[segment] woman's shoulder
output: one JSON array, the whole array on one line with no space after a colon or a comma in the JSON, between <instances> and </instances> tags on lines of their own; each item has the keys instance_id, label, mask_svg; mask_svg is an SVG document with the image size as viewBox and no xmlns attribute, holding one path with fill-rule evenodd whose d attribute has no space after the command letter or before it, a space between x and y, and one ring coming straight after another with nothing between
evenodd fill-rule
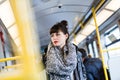
<instances>
[{"instance_id":1,"label":"woman's shoulder","mask_svg":"<svg viewBox=\"0 0 120 80\"><path fill-rule=\"evenodd\" d=\"M77 52L76 51L76 47L73 45L74 44L69 42L67 45L68 49L71 51Z\"/></svg>"},{"instance_id":2,"label":"woman's shoulder","mask_svg":"<svg viewBox=\"0 0 120 80\"><path fill-rule=\"evenodd\" d=\"M70 42L68 42L67 45L75 48L76 46L76 45Z\"/></svg>"}]
</instances>

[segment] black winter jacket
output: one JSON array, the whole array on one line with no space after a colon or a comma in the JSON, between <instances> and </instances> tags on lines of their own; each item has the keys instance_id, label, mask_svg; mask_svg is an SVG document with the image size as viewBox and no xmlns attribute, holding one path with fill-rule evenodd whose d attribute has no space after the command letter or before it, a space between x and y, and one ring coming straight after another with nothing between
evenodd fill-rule
<instances>
[{"instance_id":1,"label":"black winter jacket","mask_svg":"<svg viewBox=\"0 0 120 80\"><path fill-rule=\"evenodd\" d=\"M85 66L87 74L87 80L105 80L103 66L102 65L102 61L98 58L85 58L84 62L83 62Z\"/></svg>"}]
</instances>

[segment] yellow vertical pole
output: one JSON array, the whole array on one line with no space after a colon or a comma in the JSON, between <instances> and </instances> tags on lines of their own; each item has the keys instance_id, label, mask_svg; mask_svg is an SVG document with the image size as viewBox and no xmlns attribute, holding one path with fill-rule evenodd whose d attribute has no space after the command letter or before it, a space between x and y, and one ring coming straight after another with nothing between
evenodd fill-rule
<instances>
[{"instance_id":1,"label":"yellow vertical pole","mask_svg":"<svg viewBox=\"0 0 120 80\"><path fill-rule=\"evenodd\" d=\"M35 55L40 52L38 51L40 50L36 51L35 51L37 47L37 44L35 43L36 39L36 35L34 31L35 27L34 29L35 26L33 26L33 15L31 15L30 2L29 0L10 0L10 4L11 4L14 15L16 20L18 31L20 36L21 46L22 50L21 48L22 59L21 57L23 64L23 79L26 80L40 80L40 78L38 74L38 67L40 68L37 64L36 66Z\"/></svg>"},{"instance_id":2,"label":"yellow vertical pole","mask_svg":"<svg viewBox=\"0 0 120 80\"><path fill-rule=\"evenodd\" d=\"M108 77L106 69L105 62L104 60L102 47L100 41L100 36L99 29L97 23L96 17L96 13L94 9L95 8L92 8L93 16L96 28L96 32L98 41L98 44L100 49L100 53L102 60L103 67L104 69L105 79L108 80Z\"/></svg>"}]
</instances>

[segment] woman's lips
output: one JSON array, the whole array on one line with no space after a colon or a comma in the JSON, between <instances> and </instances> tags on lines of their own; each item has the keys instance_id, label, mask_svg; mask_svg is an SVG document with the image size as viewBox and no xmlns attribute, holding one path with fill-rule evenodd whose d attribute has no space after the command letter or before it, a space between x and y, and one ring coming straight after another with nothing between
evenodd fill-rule
<instances>
[{"instance_id":1,"label":"woman's lips","mask_svg":"<svg viewBox=\"0 0 120 80\"><path fill-rule=\"evenodd\" d=\"M59 41L54 41L55 44L59 43L57 42Z\"/></svg>"}]
</instances>

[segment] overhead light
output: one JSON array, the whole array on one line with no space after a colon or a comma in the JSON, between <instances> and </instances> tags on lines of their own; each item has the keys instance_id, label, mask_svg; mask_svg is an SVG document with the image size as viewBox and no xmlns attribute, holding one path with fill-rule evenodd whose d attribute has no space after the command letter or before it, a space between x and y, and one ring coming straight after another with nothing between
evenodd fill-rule
<instances>
[{"instance_id":1,"label":"overhead light","mask_svg":"<svg viewBox=\"0 0 120 80\"><path fill-rule=\"evenodd\" d=\"M110 2L105 8L116 11L116 10L120 8L120 3L119 5L120 1L120 0L111 0Z\"/></svg>"},{"instance_id":2,"label":"overhead light","mask_svg":"<svg viewBox=\"0 0 120 80\"><path fill-rule=\"evenodd\" d=\"M84 28L85 29L83 29L78 33L74 39L72 39L72 43L73 43L77 45L82 41L90 34L95 30L95 26L88 23Z\"/></svg>"},{"instance_id":3,"label":"overhead light","mask_svg":"<svg viewBox=\"0 0 120 80\"><path fill-rule=\"evenodd\" d=\"M103 9L97 16L97 24L100 25L111 16L114 12Z\"/></svg>"},{"instance_id":4,"label":"overhead light","mask_svg":"<svg viewBox=\"0 0 120 80\"><path fill-rule=\"evenodd\" d=\"M98 27L99 26L112 15L114 12L106 10L107 9L103 9L96 17ZM95 23L93 19L90 21L90 24L95 25Z\"/></svg>"},{"instance_id":5,"label":"overhead light","mask_svg":"<svg viewBox=\"0 0 120 80\"><path fill-rule=\"evenodd\" d=\"M82 29L80 33L86 35L87 36L92 33L95 29L95 26L90 24L87 25L83 28L85 29Z\"/></svg>"},{"instance_id":6,"label":"overhead light","mask_svg":"<svg viewBox=\"0 0 120 80\"><path fill-rule=\"evenodd\" d=\"M15 21L12 10L10 5L9 0L7 0L7 1L0 5L0 17L3 22L7 28L12 24L15 22Z\"/></svg>"},{"instance_id":7,"label":"overhead light","mask_svg":"<svg viewBox=\"0 0 120 80\"><path fill-rule=\"evenodd\" d=\"M86 36L81 34L80 34L76 35L76 37L72 40L72 44L73 43L77 45L86 38Z\"/></svg>"},{"instance_id":8,"label":"overhead light","mask_svg":"<svg viewBox=\"0 0 120 80\"><path fill-rule=\"evenodd\" d=\"M77 45L82 41L90 34L95 30L95 26L90 24L88 25L86 25L83 30L80 31L72 41L72 43L76 44Z\"/></svg>"}]
</instances>

